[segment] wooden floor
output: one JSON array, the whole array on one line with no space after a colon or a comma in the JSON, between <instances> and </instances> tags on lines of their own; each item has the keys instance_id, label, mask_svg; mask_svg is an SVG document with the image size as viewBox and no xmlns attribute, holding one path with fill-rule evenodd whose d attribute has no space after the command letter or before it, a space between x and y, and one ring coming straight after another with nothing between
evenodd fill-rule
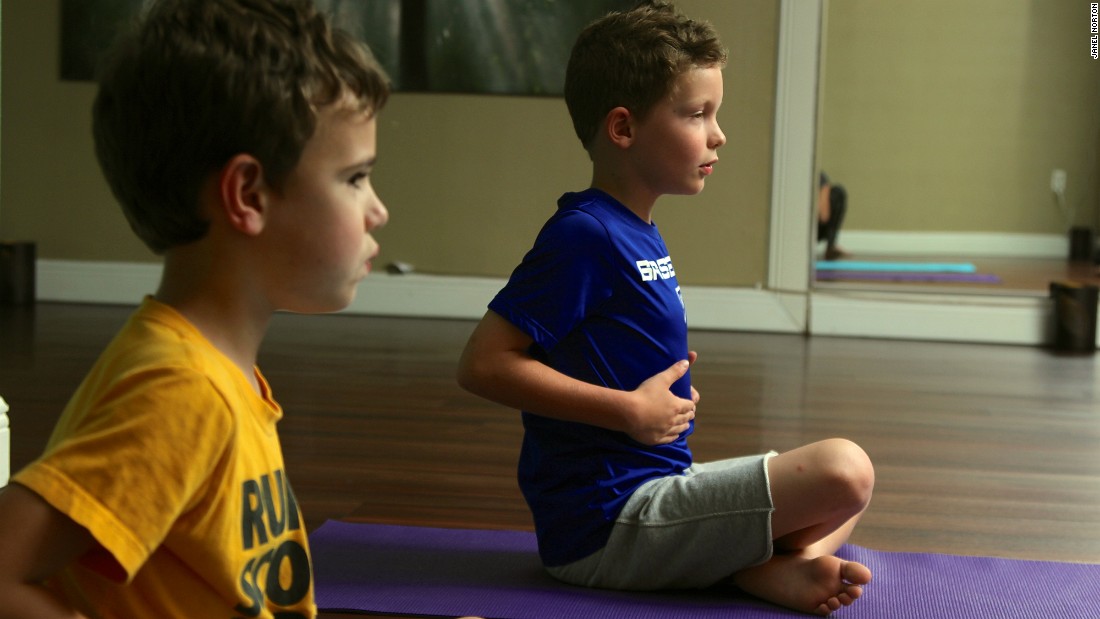
<instances>
[{"instance_id":1,"label":"wooden floor","mask_svg":"<svg viewBox=\"0 0 1100 619\"><path fill-rule=\"evenodd\" d=\"M689 338L700 356L692 375L702 398L692 447L698 460L793 447L826 437L845 436L863 445L875 463L877 481L873 503L851 541L880 550L936 552L1100 563L1100 399L1097 362L1093 356L1062 356L1037 348L693 331ZM463 393L452 380L457 358L473 322L334 315L314 316L278 315L259 361L287 415L280 425L289 474L310 528L330 519L437 526L531 529L531 520L516 487L514 469L522 433L517 413ZM132 309L128 307L42 303L31 309L0 308L0 392L12 407L13 471L38 455L63 404L105 344Z\"/></svg>"}]
</instances>

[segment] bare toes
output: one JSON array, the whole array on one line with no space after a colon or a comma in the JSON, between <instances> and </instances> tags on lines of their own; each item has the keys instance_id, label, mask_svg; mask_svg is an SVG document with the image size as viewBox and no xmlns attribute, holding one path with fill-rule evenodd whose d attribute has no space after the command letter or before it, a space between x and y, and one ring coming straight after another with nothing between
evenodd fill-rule
<instances>
[{"instance_id":1,"label":"bare toes","mask_svg":"<svg viewBox=\"0 0 1100 619\"><path fill-rule=\"evenodd\" d=\"M843 581L850 584L857 585L861 585L869 583L873 577L870 569L859 563L846 561L841 564L840 574Z\"/></svg>"}]
</instances>

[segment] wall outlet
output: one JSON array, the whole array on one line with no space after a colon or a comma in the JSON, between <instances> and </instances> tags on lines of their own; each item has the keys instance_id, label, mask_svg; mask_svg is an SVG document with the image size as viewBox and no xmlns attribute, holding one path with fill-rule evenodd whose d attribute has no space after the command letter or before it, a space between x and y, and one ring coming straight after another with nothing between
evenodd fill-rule
<instances>
[{"instance_id":1,"label":"wall outlet","mask_svg":"<svg viewBox=\"0 0 1100 619\"><path fill-rule=\"evenodd\" d=\"M1051 175L1051 179L1050 183L1052 192L1057 194L1061 194L1065 192L1067 181L1067 175L1065 170L1059 169L1054 169Z\"/></svg>"}]
</instances>

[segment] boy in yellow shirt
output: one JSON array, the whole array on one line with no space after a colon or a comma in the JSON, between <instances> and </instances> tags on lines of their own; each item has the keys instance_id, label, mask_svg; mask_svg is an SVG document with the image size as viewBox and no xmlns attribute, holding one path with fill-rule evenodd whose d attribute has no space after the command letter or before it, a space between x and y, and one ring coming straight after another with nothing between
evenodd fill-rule
<instances>
[{"instance_id":1,"label":"boy in yellow shirt","mask_svg":"<svg viewBox=\"0 0 1100 619\"><path fill-rule=\"evenodd\" d=\"M390 93L387 78L364 47L330 25L308 0L163 0L154 4L110 55L93 109L96 152L105 176L137 235L165 260L157 294L146 298L97 362L64 411L42 457L15 475L0 501L0 617L313 617L316 613L306 531L286 473L275 425L283 414L255 363L262 339L274 311L331 312L348 306L379 248L370 232L385 224L389 214L369 183L376 153L376 117Z\"/></svg>"}]
</instances>

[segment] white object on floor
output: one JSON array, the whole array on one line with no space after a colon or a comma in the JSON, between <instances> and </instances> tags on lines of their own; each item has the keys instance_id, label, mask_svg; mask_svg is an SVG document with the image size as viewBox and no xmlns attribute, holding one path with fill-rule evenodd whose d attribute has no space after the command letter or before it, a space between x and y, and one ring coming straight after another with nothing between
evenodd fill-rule
<instances>
[{"instance_id":1,"label":"white object on floor","mask_svg":"<svg viewBox=\"0 0 1100 619\"><path fill-rule=\"evenodd\" d=\"M9 407L2 397L0 397L0 488L6 486L10 477L10 439L9 420L7 414Z\"/></svg>"}]
</instances>

